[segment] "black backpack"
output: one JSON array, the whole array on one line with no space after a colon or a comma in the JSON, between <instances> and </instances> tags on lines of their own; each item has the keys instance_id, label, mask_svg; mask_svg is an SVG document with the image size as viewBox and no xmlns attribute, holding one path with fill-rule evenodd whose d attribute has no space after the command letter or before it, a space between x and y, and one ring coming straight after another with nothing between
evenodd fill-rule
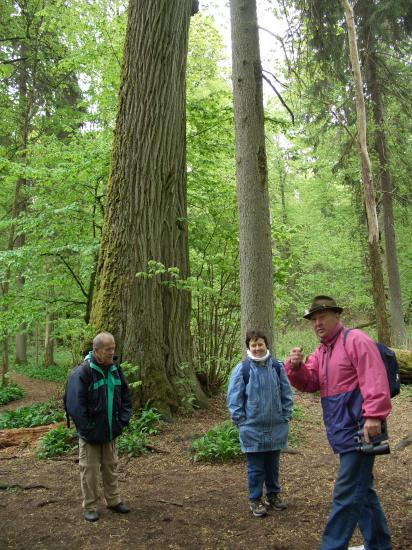
<instances>
[{"instance_id":1,"label":"black backpack","mask_svg":"<svg viewBox=\"0 0 412 550\"><path fill-rule=\"evenodd\" d=\"M389 383L390 393L391 399L400 393L400 375L398 362L395 353L389 348L384 344L379 342L375 342L378 348L385 367ZM345 348L347 336L352 329L347 329L344 333L343 344Z\"/></svg>"},{"instance_id":2,"label":"black backpack","mask_svg":"<svg viewBox=\"0 0 412 550\"><path fill-rule=\"evenodd\" d=\"M74 367L73 368L67 379L64 393L62 398L63 402L63 404L66 416L66 420L67 428L70 428L70 416L67 409L67 393L69 380L72 375L73 370L76 368L81 367L85 369L87 369L87 375L90 376L90 380L92 376L91 369L90 365L88 361L84 361L83 363Z\"/></svg>"}]
</instances>

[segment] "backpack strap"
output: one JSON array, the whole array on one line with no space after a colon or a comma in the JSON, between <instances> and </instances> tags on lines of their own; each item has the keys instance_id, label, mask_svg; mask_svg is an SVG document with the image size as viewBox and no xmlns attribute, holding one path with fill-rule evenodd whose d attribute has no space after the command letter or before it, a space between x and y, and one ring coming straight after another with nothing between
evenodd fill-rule
<instances>
[{"instance_id":1,"label":"backpack strap","mask_svg":"<svg viewBox=\"0 0 412 550\"><path fill-rule=\"evenodd\" d=\"M243 380L246 387L249 382L250 376L250 360L248 357L243 361L242 362L242 372ZM271 359L271 364L272 368L274 368L279 378L280 378L280 366L279 362L272 358Z\"/></svg>"},{"instance_id":2,"label":"backpack strap","mask_svg":"<svg viewBox=\"0 0 412 550\"><path fill-rule=\"evenodd\" d=\"M349 333L352 329L350 327L348 330L347 328L344 332L343 343L344 348L346 343L347 337Z\"/></svg>"},{"instance_id":3,"label":"backpack strap","mask_svg":"<svg viewBox=\"0 0 412 550\"><path fill-rule=\"evenodd\" d=\"M66 382L66 386L65 391L63 397L63 402L65 411L67 428L71 428L70 416L67 409L67 399L68 383L68 379ZM91 382L92 374L90 364L88 360L84 360L79 366L80 367L86 372L87 372L87 376L90 382ZM88 390L90 390L92 384L88 384Z\"/></svg>"},{"instance_id":4,"label":"backpack strap","mask_svg":"<svg viewBox=\"0 0 412 550\"><path fill-rule=\"evenodd\" d=\"M250 362L249 358L247 358L243 361L242 362L242 373L244 384L246 387L249 382L250 376Z\"/></svg>"}]
</instances>

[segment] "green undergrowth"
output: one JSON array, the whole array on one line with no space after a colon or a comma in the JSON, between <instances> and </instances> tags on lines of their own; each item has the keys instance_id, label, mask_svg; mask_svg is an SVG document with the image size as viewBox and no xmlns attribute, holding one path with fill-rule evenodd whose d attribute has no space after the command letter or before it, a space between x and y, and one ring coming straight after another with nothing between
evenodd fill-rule
<instances>
[{"instance_id":1,"label":"green undergrowth","mask_svg":"<svg viewBox=\"0 0 412 550\"><path fill-rule=\"evenodd\" d=\"M118 450L120 455L138 456L147 452L148 438L159 433L161 425L161 416L155 409L143 409L137 415L133 416L129 425L117 440ZM42 459L48 459L73 452L77 447L77 437L75 429L69 429L64 426L59 426L49 432L40 440L36 453L37 458Z\"/></svg>"},{"instance_id":2,"label":"green undergrowth","mask_svg":"<svg viewBox=\"0 0 412 550\"><path fill-rule=\"evenodd\" d=\"M124 430L122 434L118 439L118 450L120 455L138 456L147 452L148 437L159 433L161 425L161 415L154 409L147 408L149 409L142 409L138 415L133 416L128 427Z\"/></svg>"},{"instance_id":3,"label":"green undergrowth","mask_svg":"<svg viewBox=\"0 0 412 550\"><path fill-rule=\"evenodd\" d=\"M6 386L0 386L0 405L5 405L10 402L14 401L23 397L24 396L24 392L23 388L16 384L10 384Z\"/></svg>"},{"instance_id":4,"label":"green undergrowth","mask_svg":"<svg viewBox=\"0 0 412 550\"><path fill-rule=\"evenodd\" d=\"M232 422L228 420L211 428L205 435L193 441L192 445L193 459L195 461L213 462L214 461L227 461L239 458L242 454L239 439L239 429ZM301 429L300 424L302 420L306 419L305 410L300 406L295 404L293 415L293 420L290 425L288 444L291 447L299 447Z\"/></svg>"},{"instance_id":5,"label":"green undergrowth","mask_svg":"<svg viewBox=\"0 0 412 550\"><path fill-rule=\"evenodd\" d=\"M226 421L213 427L203 436L193 441L192 445L193 457L194 461L203 461L230 460L238 457L242 454L239 441L239 429L229 421Z\"/></svg>"},{"instance_id":6,"label":"green undergrowth","mask_svg":"<svg viewBox=\"0 0 412 550\"><path fill-rule=\"evenodd\" d=\"M36 450L36 457L40 459L47 459L73 452L77 447L77 437L76 430L72 428L68 428L63 425L61 425L51 430L44 436L40 440Z\"/></svg>"},{"instance_id":7,"label":"green undergrowth","mask_svg":"<svg viewBox=\"0 0 412 550\"><path fill-rule=\"evenodd\" d=\"M402 384L401 385L401 390L399 396L399 397L404 398L412 398L412 385Z\"/></svg>"},{"instance_id":8,"label":"green undergrowth","mask_svg":"<svg viewBox=\"0 0 412 550\"><path fill-rule=\"evenodd\" d=\"M21 407L14 411L6 411L0 414L0 429L20 428L24 428L55 423L63 420L64 416L62 405L56 401L46 401L48 402L41 403L26 407Z\"/></svg>"},{"instance_id":9,"label":"green undergrowth","mask_svg":"<svg viewBox=\"0 0 412 550\"><path fill-rule=\"evenodd\" d=\"M62 382L66 381L69 372L72 368L67 364L58 364L53 366L45 367L41 365L39 366L31 362L25 364L17 364L13 365L12 370L13 371L31 378L42 380L58 382Z\"/></svg>"}]
</instances>

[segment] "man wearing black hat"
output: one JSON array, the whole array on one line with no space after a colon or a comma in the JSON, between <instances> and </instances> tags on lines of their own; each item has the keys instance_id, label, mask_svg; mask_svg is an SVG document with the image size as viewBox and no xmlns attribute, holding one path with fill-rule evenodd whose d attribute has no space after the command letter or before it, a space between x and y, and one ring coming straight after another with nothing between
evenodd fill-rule
<instances>
[{"instance_id":1,"label":"man wearing black hat","mask_svg":"<svg viewBox=\"0 0 412 550\"><path fill-rule=\"evenodd\" d=\"M320 390L324 421L329 442L334 452L340 454L340 467L334 490L332 509L323 534L321 550L346 550L356 526L360 528L368 550L391 550L391 540L387 522L374 486L373 473L374 455L359 452L358 431L362 430L366 442L381 433L382 423L391 411L390 393L386 370L375 342L362 331L354 329L346 333L339 317L343 310L332 297L322 295L315 297L309 309L305 311L304 318L310 320L315 332L320 339L320 345L304 362L301 346L293 348L285 367L292 385L302 391L312 392Z\"/></svg>"}]
</instances>

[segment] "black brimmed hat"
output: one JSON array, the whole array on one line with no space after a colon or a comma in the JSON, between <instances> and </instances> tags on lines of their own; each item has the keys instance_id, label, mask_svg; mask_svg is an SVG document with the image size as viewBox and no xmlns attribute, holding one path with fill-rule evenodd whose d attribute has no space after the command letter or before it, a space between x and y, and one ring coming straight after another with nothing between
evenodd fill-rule
<instances>
[{"instance_id":1,"label":"black brimmed hat","mask_svg":"<svg viewBox=\"0 0 412 550\"><path fill-rule=\"evenodd\" d=\"M331 310L340 313L343 311L343 308L338 306L337 305L334 299L328 296L321 295L315 297L309 309L305 310L304 318L309 320L315 312L327 310Z\"/></svg>"}]
</instances>

